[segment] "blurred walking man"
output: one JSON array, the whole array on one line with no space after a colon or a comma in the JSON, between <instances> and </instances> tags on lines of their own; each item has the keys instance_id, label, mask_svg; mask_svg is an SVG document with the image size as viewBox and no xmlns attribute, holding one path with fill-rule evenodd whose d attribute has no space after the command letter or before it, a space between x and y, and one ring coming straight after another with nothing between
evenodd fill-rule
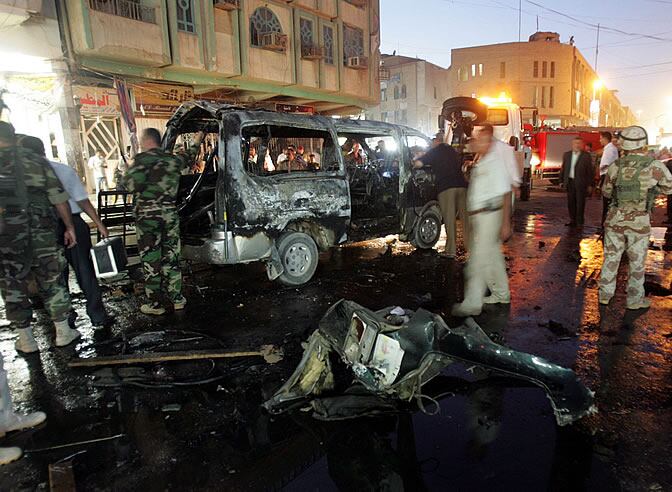
<instances>
[{"instance_id":1,"label":"blurred walking man","mask_svg":"<svg viewBox=\"0 0 672 492\"><path fill-rule=\"evenodd\" d=\"M15 346L19 352L30 353L39 351L31 329L32 309L29 297L28 281L31 275L35 278L46 308L55 326L56 332L55 344L59 347L68 345L81 335L69 327L68 318L72 307L69 294L60 280L65 263L62 249L58 245L56 236L57 222L54 208L65 225L64 243L67 248L76 245L76 237L67 195L46 159L29 150L16 145L16 136L12 125L0 121L0 266L2 270L0 278L0 290L5 302L7 318L18 332L19 336Z\"/></svg>"},{"instance_id":2,"label":"blurred walking man","mask_svg":"<svg viewBox=\"0 0 672 492\"><path fill-rule=\"evenodd\" d=\"M193 145L186 154L174 155L161 149L161 135L157 129L149 128L142 133L140 144L142 152L135 156L134 162L122 179L124 187L134 195L135 209L136 231L145 280L145 292L149 302L142 305L140 309L144 314L161 315L165 313L165 309L162 305L162 295L165 294L175 310L183 310L187 302L181 293L182 279L180 264L179 221L176 205L181 170L191 165L199 151L203 133L200 133Z\"/></svg>"},{"instance_id":3,"label":"blurred walking man","mask_svg":"<svg viewBox=\"0 0 672 492\"><path fill-rule=\"evenodd\" d=\"M510 303L510 292L504 257L501 250L502 242L508 240L512 233L511 218L512 192L520 185L521 179L512 147L494 138L492 125L484 124L477 128L474 142L475 148L480 157L472 167L469 187L467 193L467 209L471 222L471 232L472 236L470 254L465 273L465 294L463 303L453 305L452 314L460 317L475 316L481 313L483 304ZM486 288L491 294L485 298Z\"/></svg>"},{"instance_id":4,"label":"blurred walking man","mask_svg":"<svg viewBox=\"0 0 672 492\"><path fill-rule=\"evenodd\" d=\"M625 151L626 155L610 165L606 175L603 195L611 199L610 208L605 221L604 250L604 257L599 286L599 303L605 305L609 303L615 293L618 270L623 252L627 253L629 264L627 291L627 309L636 310L650 307L650 301L644 296L645 266L651 229L650 224L650 213L654 206L655 197L659 194L672 194L672 174L662 163L648 156L646 150L648 136L643 127L632 126L623 130L620 135L621 148Z\"/></svg>"}]
</instances>

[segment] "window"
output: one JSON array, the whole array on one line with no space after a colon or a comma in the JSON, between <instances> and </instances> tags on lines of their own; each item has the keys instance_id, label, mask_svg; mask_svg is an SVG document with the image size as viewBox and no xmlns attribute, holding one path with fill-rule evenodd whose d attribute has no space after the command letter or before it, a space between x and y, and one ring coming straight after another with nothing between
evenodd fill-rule
<instances>
[{"instance_id":1,"label":"window","mask_svg":"<svg viewBox=\"0 0 672 492\"><path fill-rule=\"evenodd\" d=\"M484 65L480 63L478 65L478 74L479 76L483 76L484 69Z\"/></svg>"},{"instance_id":2,"label":"window","mask_svg":"<svg viewBox=\"0 0 672 492\"><path fill-rule=\"evenodd\" d=\"M395 100L399 99L399 86L396 86L395 84L394 91L394 98Z\"/></svg>"},{"instance_id":3,"label":"window","mask_svg":"<svg viewBox=\"0 0 672 492\"><path fill-rule=\"evenodd\" d=\"M282 174L305 173L324 171L339 171L339 165L335 143L328 131L269 125L253 125L244 127L241 132L241 149L244 166L248 174L256 176L266 176Z\"/></svg>"},{"instance_id":4,"label":"window","mask_svg":"<svg viewBox=\"0 0 672 492\"><path fill-rule=\"evenodd\" d=\"M546 78L547 76L547 71L548 65L546 61L543 61L542 64L542 78Z\"/></svg>"},{"instance_id":5,"label":"window","mask_svg":"<svg viewBox=\"0 0 672 492\"><path fill-rule=\"evenodd\" d=\"M506 76L506 62L500 62L500 78L505 78Z\"/></svg>"},{"instance_id":6,"label":"window","mask_svg":"<svg viewBox=\"0 0 672 492\"><path fill-rule=\"evenodd\" d=\"M538 61L534 61L533 68L533 76L534 78L538 78L539 74L539 63Z\"/></svg>"},{"instance_id":7,"label":"window","mask_svg":"<svg viewBox=\"0 0 672 492\"><path fill-rule=\"evenodd\" d=\"M504 126L508 125L509 121L508 116L508 110L503 108L492 108L488 110L487 117L487 121L491 123L494 126Z\"/></svg>"},{"instance_id":8,"label":"window","mask_svg":"<svg viewBox=\"0 0 672 492\"><path fill-rule=\"evenodd\" d=\"M314 46L313 29L313 23L310 19L300 18L299 22L300 36L301 48L301 52L302 56L309 55L311 50Z\"/></svg>"},{"instance_id":9,"label":"window","mask_svg":"<svg viewBox=\"0 0 672 492\"><path fill-rule=\"evenodd\" d=\"M344 25L343 30L344 65L347 65L347 58L364 56L364 35L362 30L360 29Z\"/></svg>"},{"instance_id":10,"label":"window","mask_svg":"<svg viewBox=\"0 0 672 492\"><path fill-rule=\"evenodd\" d=\"M323 41L325 52L325 57L324 59L325 63L332 65L334 64L334 31L332 27L328 26L323 26Z\"/></svg>"},{"instance_id":11,"label":"window","mask_svg":"<svg viewBox=\"0 0 672 492\"><path fill-rule=\"evenodd\" d=\"M401 99L405 99L407 96L407 88L405 84L401 86L401 96L400 94Z\"/></svg>"},{"instance_id":12,"label":"window","mask_svg":"<svg viewBox=\"0 0 672 492\"><path fill-rule=\"evenodd\" d=\"M381 121L384 122L388 122L388 113L386 112L382 112L381 115Z\"/></svg>"},{"instance_id":13,"label":"window","mask_svg":"<svg viewBox=\"0 0 672 492\"><path fill-rule=\"evenodd\" d=\"M471 74L472 78L475 77L476 77L476 73L477 68L476 64L472 64L471 67Z\"/></svg>"},{"instance_id":14,"label":"window","mask_svg":"<svg viewBox=\"0 0 672 492\"><path fill-rule=\"evenodd\" d=\"M541 90L541 107L544 108L546 107L546 87L542 87Z\"/></svg>"},{"instance_id":15,"label":"window","mask_svg":"<svg viewBox=\"0 0 672 492\"><path fill-rule=\"evenodd\" d=\"M155 7L142 6L138 0L119 0L112 2L105 0L89 0L89 5L91 9L126 18L149 23L156 23Z\"/></svg>"},{"instance_id":16,"label":"window","mask_svg":"<svg viewBox=\"0 0 672 492\"><path fill-rule=\"evenodd\" d=\"M433 88L433 93L434 99L437 99L437 88L435 85Z\"/></svg>"},{"instance_id":17,"label":"window","mask_svg":"<svg viewBox=\"0 0 672 492\"><path fill-rule=\"evenodd\" d=\"M552 85L549 89L549 108L553 108L554 106L554 88Z\"/></svg>"},{"instance_id":18,"label":"window","mask_svg":"<svg viewBox=\"0 0 672 492\"><path fill-rule=\"evenodd\" d=\"M381 88L381 102L383 102L387 101L387 92L386 94L387 89L385 88Z\"/></svg>"},{"instance_id":19,"label":"window","mask_svg":"<svg viewBox=\"0 0 672 492\"><path fill-rule=\"evenodd\" d=\"M554 78L555 76L555 62L553 61L551 62L550 63L550 78Z\"/></svg>"},{"instance_id":20,"label":"window","mask_svg":"<svg viewBox=\"0 0 672 492\"><path fill-rule=\"evenodd\" d=\"M407 123L407 110L403 109L405 110L401 110L401 116L400 123L405 124Z\"/></svg>"},{"instance_id":21,"label":"window","mask_svg":"<svg viewBox=\"0 0 672 492\"><path fill-rule=\"evenodd\" d=\"M177 26L180 31L191 33L195 33L195 20L193 0L176 0L177 10Z\"/></svg>"},{"instance_id":22,"label":"window","mask_svg":"<svg viewBox=\"0 0 672 492\"><path fill-rule=\"evenodd\" d=\"M278 18L273 12L273 11L265 7L261 7L256 9L250 18L250 41L252 46L261 46L261 42L263 35L271 33L282 33L282 28Z\"/></svg>"},{"instance_id":23,"label":"window","mask_svg":"<svg viewBox=\"0 0 672 492\"><path fill-rule=\"evenodd\" d=\"M535 87L533 87L532 96L532 105L533 107L537 107L538 105L538 89L535 85Z\"/></svg>"},{"instance_id":24,"label":"window","mask_svg":"<svg viewBox=\"0 0 672 492\"><path fill-rule=\"evenodd\" d=\"M464 66L458 68L458 80L462 82L466 82L468 79L468 70L466 66Z\"/></svg>"}]
</instances>

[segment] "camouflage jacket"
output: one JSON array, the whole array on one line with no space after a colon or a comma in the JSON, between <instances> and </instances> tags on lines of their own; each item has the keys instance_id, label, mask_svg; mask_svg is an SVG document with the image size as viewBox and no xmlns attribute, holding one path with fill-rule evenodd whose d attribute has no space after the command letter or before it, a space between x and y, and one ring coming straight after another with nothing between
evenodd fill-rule
<instances>
[{"instance_id":1,"label":"camouflage jacket","mask_svg":"<svg viewBox=\"0 0 672 492\"><path fill-rule=\"evenodd\" d=\"M186 152L178 154L169 153L157 148L136 155L133 164L126 172L121 181L125 189L134 194L136 215L148 212L175 210L176 201L181 173L182 169L191 165L200 147L194 146Z\"/></svg>"},{"instance_id":2,"label":"camouflage jacket","mask_svg":"<svg viewBox=\"0 0 672 492\"><path fill-rule=\"evenodd\" d=\"M18 215L26 212L39 214L52 213L53 205L67 202L69 196L64 190L61 183L46 159L30 150L18 147L0 148L0 207L4 216Z\"/></svg>"},{"instance_id":3,"label":"camouflage jacket","mask_svg":"<svg viewBox=\"0 0 672 492\"><path fill-rule=\"evenodd\" d=\"M659 161L655 160L645 163L639 172L638 179L640 188L638 194L629 188L626 193L618 192L621 188L619 182L636 176L638 171L637 161L629 159L625 156L612 163L608 169L603 187L603 196L612 199L611 206L606 222L620 229L630 229L647 233L649 225L649 215L655 196L661 194L672 194L672 175L665 165ZM637 195L638 199L627 198ZM640 155L639 161L641 166L642 159Z\"/></svg>"}]
</instances>

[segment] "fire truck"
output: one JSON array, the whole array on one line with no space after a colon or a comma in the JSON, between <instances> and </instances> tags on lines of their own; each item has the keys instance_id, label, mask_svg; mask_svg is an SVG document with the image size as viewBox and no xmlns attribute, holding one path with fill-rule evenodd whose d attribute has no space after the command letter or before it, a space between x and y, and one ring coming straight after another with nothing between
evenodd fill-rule
<instances>
[{"instance_id":1,"label":"fire truck","mask_svg":"<svg viewBox=\"0 0 672 492\"><path fill-rule=\"evenodd\" d=\"M533 153L531 163L534 174L543 179L548 179L554 184L558 184L562 162L563 154L571 149L572 140L578 136L582 138L586 145L586 150L594 154L603 148L600 142L600 131L608 131L614 135L622 129L618 128L573 127L565 129L547 129L543 127L536 131L530 131L530 141Z\"/></svg>"}]
</instances>

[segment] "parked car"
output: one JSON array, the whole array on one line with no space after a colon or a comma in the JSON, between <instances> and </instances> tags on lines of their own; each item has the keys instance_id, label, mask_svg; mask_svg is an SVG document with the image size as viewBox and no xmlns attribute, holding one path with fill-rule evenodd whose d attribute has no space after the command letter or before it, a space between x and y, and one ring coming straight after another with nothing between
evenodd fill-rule
<instances>
[{"instance_id":1,"label":"parked car","mask_svg":"<svg viewBox=\"0 0 672 492\"><path fill-rule=\"evenodd\" d=\"M180 107L168 122L163 144L164 149L174 151L187 144L195 132L205 131L210 142L214 142L214 155L206 162L196 167L204 172L182 176L178 200L180 214L183 258L213 264L234 264L261 261L266 263L268 276L287 285L302 285L312 278L318 265L319 252L348 241L355 227L359 233L369 229L357 225L368 222L391 225L385 230L375 229L376 237L392 233L422 249L432 248L439 239L442 220L435 194L434 177L431 169L413 170L412 160L431 145L427 137L410 128L386 123L280 113L202 102L189 102Z\"/></svg>"}]
</instances>

